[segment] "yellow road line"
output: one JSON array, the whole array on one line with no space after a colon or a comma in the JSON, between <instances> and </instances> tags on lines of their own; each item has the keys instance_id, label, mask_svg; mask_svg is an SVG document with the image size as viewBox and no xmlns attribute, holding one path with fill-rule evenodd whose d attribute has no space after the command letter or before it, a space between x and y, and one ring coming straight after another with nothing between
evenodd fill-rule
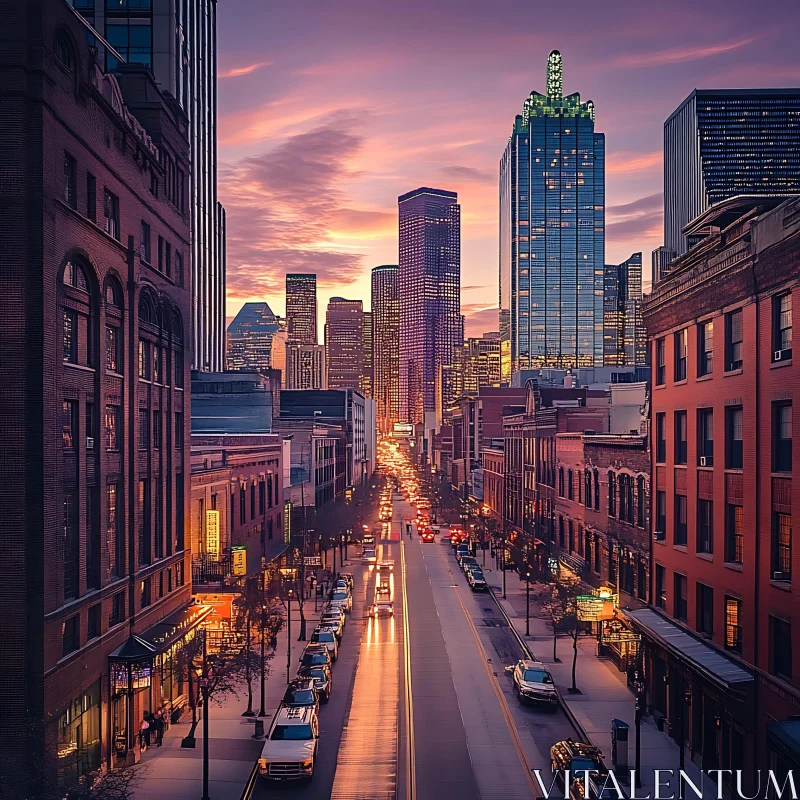
<instances>
[{"instance_id":1,"label":"yellow road line","mask_svg":"<svg viewBox=\"0 0 800 800\"><path fill-rule=\"evenodd\" d=\"M407 762L406 800L413 800L415 796L415 780L416 776L412 682L409 625L407 593L407 574L404 550L405 546L401 531L400 549L401 557L403 616L404 657L405 687L405 703Z\"/></svg>"},{"instance_id":2,"label":"yellow road line","mask_svg":"<svg viewBox=\"0 0 800 800\"><path fill-rule=\"evenodd\" d=\"M493 689L497 698L518 757L533 794L533 798L537 796L537 786L532 773L532 768L528 762L512 716L504 694L488 662L488 656L476 627L462 600L460 593L460 587L456 587L456 595L463 612L471 629L483 658L483 663Z\"/></svg>"}]
</instances>

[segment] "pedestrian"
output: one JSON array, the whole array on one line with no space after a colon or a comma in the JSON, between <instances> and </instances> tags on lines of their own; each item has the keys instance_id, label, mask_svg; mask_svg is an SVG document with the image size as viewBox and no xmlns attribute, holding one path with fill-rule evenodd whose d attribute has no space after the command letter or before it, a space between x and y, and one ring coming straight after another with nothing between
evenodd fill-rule
<instances>
[{"instance_id":1,"label":"pedestrian","mask_svg":"<svg viewBox=\"0 0 800 800\"><path fill-rule=\"evenodd\" d=\"M163 712L160 708L155 717L156 746L161 748L162 744L165 726L163 715Z\"/></svg>"},{"instance_id":2,"label":"pedestrian","mask_svg":"<svg viewBox=\"0 0 800 800\"><path fill-rule=\"evenodd\" d=\"M149 745L150 739L150 735L149 712L144 717L140 726L139 735L140 733L140 747L142 751L146 750Z\"/></svg>"}]
</instances>

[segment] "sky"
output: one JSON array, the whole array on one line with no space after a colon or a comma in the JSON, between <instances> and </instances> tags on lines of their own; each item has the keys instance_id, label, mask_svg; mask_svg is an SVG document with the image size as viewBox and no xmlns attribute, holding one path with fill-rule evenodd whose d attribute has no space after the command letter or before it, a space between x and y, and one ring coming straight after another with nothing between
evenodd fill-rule
<instances>
[{"instance_id":1,"label":"sky","mask_svg":"<svg viewBox=\"0 0 800 800\"><path fill-rule=\"evenodd\" d=\"M227 312L230 320L245 301L268 301L274 313L283 315L286 272L316 272L320 326L329 297L337 295L369 301L371 267L397 261L397 196L422 185L457 191L462 209L462 306L469 336L497 329L498 166L516 115L532 89L543 93L548 52L558 48L564 58L564 91L595 102L597 130L606 134L606 263L620 263L634 252L643 251L647 282L651 250L662 243L662 123L694 88L800 87L797 32L800 28L800 5L794 0L666 0L545 2L541 0L372 0L222 0L217 8L219 197L227 212Z\"/></svg>"}]
</instances>

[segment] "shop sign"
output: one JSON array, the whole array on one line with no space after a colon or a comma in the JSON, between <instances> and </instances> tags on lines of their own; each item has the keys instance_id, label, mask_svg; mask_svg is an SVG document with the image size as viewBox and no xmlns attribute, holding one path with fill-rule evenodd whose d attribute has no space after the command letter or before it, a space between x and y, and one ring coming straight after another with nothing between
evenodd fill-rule
<instances>
[{"instance_id":1,"label":"shop sign","mask_svg":"<svg viewBox=\"0 0 800 800\"><path fill-rule=\"evenodd\" d=\"M628 629L618 620L614 619L604 624L601 631L601 642L640 642L642 636Z\"/></svg>"},{"instance_id":2,"label":"shop sign","mask_svg":"<svg viewBox=\"0 0 800 800\"><path fill-rule=\"evenodd\" d=\"M304 562L305 566L312 566L321 567L321 555L313 555L311 556L304 556Z\"/></svg>"},{"instance_id":3,"label":"shop sign","mask_svg":"<svg viewBox=\"0 0 800 800\"><path fill-rule=\"evenodd\" d=\"M292 508L292 504L290 500L284 502L284 543L289 544L291 537L291 526Z\"/></svg>"},{"instance_id":4,"label":"shop sign","mask_svg":"<svg viewBox=\"0 0 800 800\"><path fill-rule=\"evenodd\" d=\"M594 595L584 595L576 597L577 611L577 616L580 621L596 621L613 619L614 613L614 603L610 599L598 597Z\"/></svg>"},{"instance_id":5,"label":"shop sign","mask_svg":"<svg viewBox=\"0 0 800 800\"><path fill-rule=\"evenodd\" d=\"M219 511L210 509L206 511L206 549L207 553L215 558L219 556L220 546L219 515Z\"/></svg>"},{"instance_id":6,"label":"shop sign","mask_svg":"<svg viewBox=\"0 0 800 800\"><path fill-rule=\"evenodd\" d=\"M232 562L232 574L235 576L241 576L246 575L247 570L246 561L246 556L247 546L244 545L231 546Z\"/></svg>"}]
</instances>

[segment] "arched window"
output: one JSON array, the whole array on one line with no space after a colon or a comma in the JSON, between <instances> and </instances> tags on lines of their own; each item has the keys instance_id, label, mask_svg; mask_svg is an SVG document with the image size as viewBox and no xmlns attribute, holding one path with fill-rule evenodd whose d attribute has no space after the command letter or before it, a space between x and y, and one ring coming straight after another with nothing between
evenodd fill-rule
<instances>
[{"instance_id":1,"label":"arched window","mask_svg":"<svg viewBox=\"0 0 800 800\"><path fill-rule=\"evenodd\" d=\"M560 497L564 497L565 488L564 485L564 471L563 467L559 467L558 474L558 493Z\"/></svg>"},{"instance_id":2,"label":"arched window","mask_svg":"<svg viewBox=\"0 0 800 800\"><path fill-rule=\"evenodd\" d=\"M105 290L105 300L108 305L117 308L122 308L122 291L118 281L114 277L109 277L107 280Z\"/></svg>"},{"instance_id":3,"label":"arched window","mask_svg":"<svg viewBox=\"0 0 800 800\"><path fill-rule=\"evenodd\" d=\"M568 499L573 501L574 497L574 492L573 471L570 469L568 469L567 474L567 485Z\"/></svg>"},{"instance_id":4,"label":"arched window","mask_svg":"<svg viewBox=\"0 0 800 800\"><path fill-rule=\"evenodd\" d=\"M637 525L642 528L645 528L646 510L646 501L645 480L644 476L639 475L637 479Z\"/></svg>"},{"instance_id":5,"label":"arched window","mask_svg":"<svg viewBox=\"0 0 800 800\"><path fill-rule=\"evenodd\" d=\"M594 471L594 506L595 510L600 510L600 491L599 472L596 468Z\"/></svg>"},{"instance_id":6,"label":"arched window","mask_svg":"<svg viewBox=\"0 0 800 800\"><path fill-rule=\"evenodd\" d=\"M612 517L616 517L616 476L612 471L608 471L608 515Z\"/></svg>"},{"instance_id":7,"label":"arched window","mask_svg":"<svg viewBox=\"0 0 800 800\"><path fill-rule=\"evenodd\" d=\"M71 71L74 66L74 59L72 46L67 36L63 31L59 31L55 38L54 48L55 56L62 66Z\"/></svg>"},{"instance_id":8,"label":"arched window","mask_svg":"<svg viewBox=\"0 0 800 800\"><path fill-rule=\"evenodd\" d=\"M138 317L140 321L152 324L155 323L154 310L152 302L148 294L144 293L140 296L138 308Z\"/></svg>"},{"instance_id":9,"label":"arched window","mask_svg":"<svg viewBox=\"0 0 800 800\"><path fill-rule=\"evenodd\" d=\"M172 317L172 331L174 342L183 342L183 327L181 318L179 314L176 310L173 310Z\"/></svg>"},{"instance_id":10,"label":"arched window","mask_svg":"<svg viewBox=\"0 0 800 800\"><path fill-rule=\"evenodd\" d=\"M584 478L585 482L585 487L584 496L585 506L590 509L592 508L592 473L586 469Z\"/></svg>"},{"instance_id":11,"label":"arched window","mask_svg":"<svg viewBox=\"0 0 800 800\"><path fill-rule=\"evenodd\" d=\"M62 357L64 362L84 366L95 366L95 355L96 349L91 296L90 267L78 258L67 261L64 268L63 281L65 301L63 305L63 346Z\"/></svg>"},{"instance_id":12,"label":"arched window","mask_svg":"<svg viewBox=\"0 0 800 800\"><path fill-rule=\"evenodd\" d=\"M78 261L68 261L65 266L64 275L64 284L71 287L87 293L89 292L89 282L84 268Z\"/></svg>"}]
</instances>

